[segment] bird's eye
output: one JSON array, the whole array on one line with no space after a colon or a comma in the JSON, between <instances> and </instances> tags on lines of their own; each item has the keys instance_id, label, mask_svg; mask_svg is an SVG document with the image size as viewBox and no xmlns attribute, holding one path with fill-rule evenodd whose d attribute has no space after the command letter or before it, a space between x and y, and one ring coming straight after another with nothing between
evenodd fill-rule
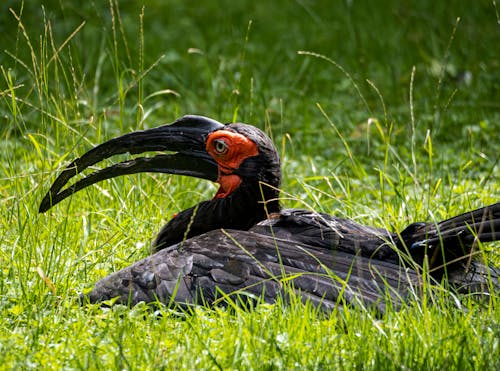
<instances>
[{"instance_id":1,"label":"bird's eye","mask_svg":"<svg viewBox=\"0 0 500 371\"><path fill-rule=\"evenodd\" d=\"M214 148L215 152L219 155L223 155L227 153L228 149L228 146L226 142L222 140L214 140Z\"/></svg>"}]
</instances>

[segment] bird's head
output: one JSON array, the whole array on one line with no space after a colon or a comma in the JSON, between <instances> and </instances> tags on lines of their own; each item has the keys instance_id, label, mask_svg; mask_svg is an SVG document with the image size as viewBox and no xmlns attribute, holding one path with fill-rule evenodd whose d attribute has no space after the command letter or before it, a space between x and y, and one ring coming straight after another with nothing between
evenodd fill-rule
<instances>
[{"instance_id":1,"label":"bird's head","mask_svg":"<svg viewBox=\"0 0 500 371\"><path fill-rule=\"evenodd\" d=\"M209 133L205 142L205 150L217 165L217 182L220 186L215 198L225 198L232 195L236 191L240 191L244 189L253 189L266 197L258 196L260 202L264 199L268 201L277 198L281 179L280 162L275 146L268 136L260 130L253 126L245 124L236 123L226 125L222 128Z\"/></svg>"},{"instance_id":2,"label":"bird's head","mask_svg":"<svg viewBox=\"0 0 500 371\"><path fill-rule=\"evenodd\" d=\"M281 177L279 157L273 143L265 133L253 126L244 124L222 124L214 120L200 116L185 116L170 124L142 131L133 132L110 140L97 146L69 164L57 178L41 202L39 211L44 212L74 193L97 182L119 176L143 172L156 172L191 176L218 182L219 188L214 199L200 204L197 219L207 227L186 235L195 235L205 231L222 227L228 228L247 229L260 220L264 219L266 214L279 210L278 196ZM69 186L65 187L69 180L89 167L111 156L125 153L136 154L152 151L169 152L150 157L141 157L118 163L104 169L97 170ZM188 209L186 213L191 215L194 210ZM183 218L174 218L180 223ZM178 238L173 238L171 242L177 242Z\"/></svg>"}]
</instances>

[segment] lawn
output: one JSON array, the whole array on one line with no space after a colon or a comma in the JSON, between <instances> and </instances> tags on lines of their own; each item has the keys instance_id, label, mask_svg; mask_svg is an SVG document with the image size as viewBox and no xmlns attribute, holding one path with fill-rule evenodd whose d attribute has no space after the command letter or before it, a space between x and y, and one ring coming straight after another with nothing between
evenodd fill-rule
<instances>
[{"instance_id":1,"label":"lawn","mask_svg":"<svg viewBox=\"0 0 500 371\"><path fill-rule=\"evenodd\" d=\"M342 308L327 315L300 303L262 304L251 310L239 308L197 308L191 313L179 313L165 308L80 306L76 298L97 280L148 255L154 235L173 214L215 194L216 186L206 181L156 174L143 174L109 180L78 193L45 214L38 214L38 204L62 167L97 144L122 133L157 126L187 114L201 114L225 122L239 121L254 124L267 132L279 148L284 170L282 201L286 207L306 207L396 231L415 221L438 220L500 200L500 139L500 7L493 1L417 1L407 5L397 1L232 1L205 2L187 1L110 2L43 1L4 1L0 7L0 198L0 366L10 369L500 369L500 311L497 294L485 302L437 291L380 315L358 308ZM499 243L482 246L493 264L500 263Z\"/></svg>"}]
</instances>

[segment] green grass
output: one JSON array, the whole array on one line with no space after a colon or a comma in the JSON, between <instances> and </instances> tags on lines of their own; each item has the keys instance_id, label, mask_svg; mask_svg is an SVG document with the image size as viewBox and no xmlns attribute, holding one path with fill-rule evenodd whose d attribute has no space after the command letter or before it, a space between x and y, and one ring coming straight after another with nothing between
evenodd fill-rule
<instances>
[{"instance_id":1,"label":"green grass","mask_svg":"<svg viewBox=\"0 0 500 371\"><path fill-rule=\"evenodd\" d=\"M155 233L172 214L214 194L216 186L188 178L146 174L108 181L79 193L44 215L37 214L38 204L61 167L96 144L121 133L154 126L192 112L225 121L246 121L266 130L280 148L285 171L283 201L286 207L307 207L398 231L413 221L440 219L499 200L500 63L498 27L500 8L493 2L421 1L405 6L396 1L279 1L261 4L250 1L197 2L193 1L150 2L143 8L133 2L111 2L25 2L8 1L0 6L0 146L0 275L0 363L4 369L148 369L169 368L242 369L300 368L433 369L499 369L500 314L497 297L483 304L462 297L459 305L446 294L435 294L375 318L369 311L345 308L327 316L299 303L256 306L255 310L198 308L193 314L181 317L163 309L160 316L145 307L105 309L79 306L74 298L100 278L146 256ZM496 243L489 247L492 262L500 262Z\"/></svg>"}]
</instances>

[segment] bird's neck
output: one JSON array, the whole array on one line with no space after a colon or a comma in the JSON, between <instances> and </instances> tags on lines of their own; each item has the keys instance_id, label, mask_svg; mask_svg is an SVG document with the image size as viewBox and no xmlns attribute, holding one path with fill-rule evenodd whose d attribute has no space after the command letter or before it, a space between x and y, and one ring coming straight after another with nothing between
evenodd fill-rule
<instances>
[{"instance_id":1,"label":"bird's neck","mask_svg":"<svg viewBox=\"0 0 500 371\"><path fill-rule=\"evenodd\" d=\"M211 200L202 202L190 208L179 213L163 227L153 244L153 249L157 251L186 239L220 228L247 230L264 219L269 215L280 211L279 196L279 190L265 185L242 186L225 198L215 198Z\"/></svg>"}]
</instances>

